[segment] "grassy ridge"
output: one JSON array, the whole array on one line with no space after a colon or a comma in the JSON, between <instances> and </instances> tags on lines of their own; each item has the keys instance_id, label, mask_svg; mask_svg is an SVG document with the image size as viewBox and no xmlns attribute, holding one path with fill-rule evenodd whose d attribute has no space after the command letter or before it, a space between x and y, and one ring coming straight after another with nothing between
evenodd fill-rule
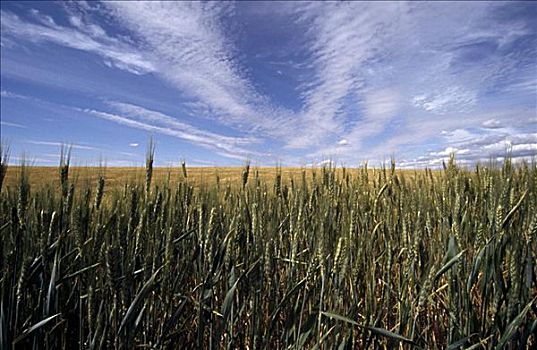
<instances>
[{"instance_id":1,"label":"grassy ridge","mask_svg":"<svg viewBox=\"0 0 537 350\"><path fill-rule=\"evenodd\" d=\"M478 167L471 171L458 168L452 160L442 172L399 172L392 168L370 171L323 168L300 171L286 179L275 169L269 176L247 166L231 181L198 181L186 166L174 177L155 176L150 152L144 175L124 181L122 186L109 187L105 176L98 174L95 181L73 181L68 159L63 160L56 184L34 188L28 166L17 168L18 175L4 184L0 198L1 260L1 316L0 348L132 348L139 346L158 348L355 348L410 347L433 348L528 348L536 345L537 291L535 259L537 252L537 169L535 164L514 168L508 160L501 169Z\"/></svg>"}]
</instances>

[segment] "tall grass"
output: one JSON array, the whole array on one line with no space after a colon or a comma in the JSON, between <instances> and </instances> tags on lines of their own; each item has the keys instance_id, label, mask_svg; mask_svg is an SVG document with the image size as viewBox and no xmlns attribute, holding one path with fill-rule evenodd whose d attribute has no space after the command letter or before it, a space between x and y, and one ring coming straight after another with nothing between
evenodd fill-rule
<instances>
[{"instance_id":1,"label":"tall grass","mask_svg":"<svg viewBox=\"0 0 537 350\"><path fill-rule=\"evenodd\" d=\"M0 191L1 191L4 179L6 175L10 156L10 149L9 145L5 144L3 143L5 142L0 142Z\"/></svg>"},{"instance_id":2,"label":"tall grass","mask_svg":"<svg viewBox=\"0 0 537 350\"><path fill-rule=\"evenodd\" d=\"M0 198L0 283L0 348L42 349L65 348L227 348L334 349L414 347L425 348L521 349L537 346L537 290L535 259L537 252L537 169L535 163L514 167L509 160L500 168L478 166L471 170L457 167L453 159L440 171L397 172L394 162L389 168L353 171L328 167L303 171L301 176L283 182L280 169L271 182L262 180L248 162L237 184L207 183L194 188L188 181L186 165L182 163L183 178L177 182L152 182L154 146L149 146L145 181L129 183L122 188L107 188L103 170L95 187L74 182L69 176L69 151L61 152L60 185L55 191L48 186L33 192L29 186L27 166L22 163L19 186L3 188Z\"/></svg>"}]
</instances>

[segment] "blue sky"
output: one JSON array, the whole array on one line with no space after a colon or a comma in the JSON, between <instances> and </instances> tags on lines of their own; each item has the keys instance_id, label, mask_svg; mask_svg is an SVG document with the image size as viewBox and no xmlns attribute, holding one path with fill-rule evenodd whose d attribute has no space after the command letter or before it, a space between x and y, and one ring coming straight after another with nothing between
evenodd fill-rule
<instances>
[{"instance_id":1,"label":"blue sky","mask_svg":"<svg viewBox=\"0 0 537 350\"><path fill-rule=\"evenodd\" d=\"M37 165L57 165L61 143L72 144L75 165L96 165L102 157L111 166L139 165L144 161L145 147L151 134L157 143L157 165L177 164L183 158L192 166L230 166L243 164L246 158L258 165L308 166L331 159L350 167L367 160L372 166L394 157L402 167L435 167L453 151L463 164L503 156L508 149L516 160L537 156L537 3L525 2L434 2L425 3L381 2L324 3L288 2L195 3L185 2L1 2L1 139L11 145L14 164L23 153Z\"/></svg>"}]
</instances>

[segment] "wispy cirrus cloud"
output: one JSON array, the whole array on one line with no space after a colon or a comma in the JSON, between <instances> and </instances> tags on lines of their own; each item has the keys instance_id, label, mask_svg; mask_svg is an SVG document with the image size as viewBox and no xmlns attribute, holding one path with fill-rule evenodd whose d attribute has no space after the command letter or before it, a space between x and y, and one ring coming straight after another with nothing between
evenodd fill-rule
<instances>
[{"instance_id":1,"label":"wispy cirrus cloud","mask_svg":"<svg viewBox=\"0 0 537 350\"><path fill-rule=\"evenodd\" d=\"M485 121L481 124L483 128L495 129L503 127L502 123L498 120L493 118Z\"/></svg>"},{"instance_id":2,"label":"wispy cirrus cloud","mask_svg":"<svg viewBox=\"0 0 537 350\"><path fill-rule=\"evenodd\" d=\"M205 3L108 2L96 8L85 9L90 13L98 12L116 20L131 33L132 37L114 36L108 33L100 26L91 22L91 16L82 16L76 11L71 11L69 17L70 26L58 25L46 15L35 12L32 17L41 19L31 22L7 11L2 11L2 30L7 36L39 43L52 43L96 54L102 57L104 63L135 74L153 73L175 86L188 101L184 103L192 108L192 114L214 119L223 124L241 129L241 131L273 137L289 137L289 131L297 128L292 114L284 108L272 104L266 97L259 94L247 76L245 68L239 64L233 43L223 32L222 18L232 12L232 5ZM162 21L165 16L171 20Z\"/></svg>"},{"instance_id":3,"label":"wispy cirrus cloud","mask_svg":"<svg viewBox=\"0 0 537 350\"><path fill-rule=\"evenodd\" d=\"M119 68L124 69L132 73L138 74L142 74L154 71L153 65L139 54L136 48L126 42L110 36L102 29L89 31L74 27L69 27L56 24L49 16L45 16L36 11L32 13L33 17L39 19L35 22L27 21L12 13L7 11L1 11L1 28L3 37L12 37L37 43L47 42L71 48L94 53L104 58ZM94 28L98 26L94 25L91 27L83 26L83 28Z\"/></svg>"},{"instance_id":4,"label":"wispy cirrus cloud","mask_svg":"<svg viewBox=\"0 0 537 350\"><path fill-rule=\"evenodd\" d=\"M58 162L57 157L56 159L48 156L44 156L36 157L29 155L24 154L20 156L10 156L9 160L8 160L10 165L19 165L24 163L26 165L35 165L36 163L43 164L57 164Z\"/></svg>"},{"instance_id":5,"label":"wispy cirrus cloud","mask_svg":"<svg viewBox=\"0 0 537 350\"><path fill-rule=\"evenodd\" d=\"M0 90L0 97L5 98L12 98L25 99L28 97L18 94L5 90Z\"/></svg>"},{"instance_id":6,"label":"wispy cirrus cloud","mask_svg":"<svg viewBox=\"0 0 537 350\"><path fill-rule=\"evenodd\" d=\"M46 66L16 60L21 50L10 56L12 44L31 49L56 45L89 53L112 69L93 64L91 69L104 69L112 81L123 79L127 86L133 81L140 93L105 96L97 84L77 92L87 94L93 101L81 108L86 114L139 130L171 136L233 159L252 157L264 161L278 157L280 161L297 164L329 156L351 163L364 159L378 160L394 154L399 159L422 164L435 157L436 162L451 151L467 160L474 159L480 151L496 153L509 142L515 152L534 152L532 140L520 141L535 130L535 106L537 29L523 8L527 4L477 3L444 4L440 3L285 3L278 7L237 3L189 2L104 2L100 3L61 3L59 11L44 12L33 9L2 8L2 38L3 62L12 69L1 73L20 81L37 82L33 77L45 72L41 80L56 81L52 88L61 89L64 81L71 82L78 76L80 85L86 87L100 78L91 72L80 78L74 69L70 76L60 77ZM12 106L21 102L16 94L2 90L2 99L9 98ZM286 30L274 30L262 21L283 25ZM61 54L77 56L72 65L82 56L69 49ZM163 102L153 92L165 87ZM251 48L261 42L265 45L259 52ZM140 137L122 140L125 146ZM297 44L280 46L281 41ZM81 106L78 101L68 104Z\"/></svg>"},{"instance_id":7,"label":"wispy cirrus cloud","mask_svg":"<svg viewBox=\"0 0 537 350\"><path fill-rule=\"evenodd\" d=\"M172 128L183 133L183 138L190 141L218 145L218 144L241 145L249 144L258 142L258 140L252 137L231 137L211 132L197 128L178 119L157 111L152 110L136 105L122 102L110 101L107 104L116 110L127 115L131 118L137 119L160 126Z\"/></svg>"},{"instance_id":8,"label":"wispy cirrus cloud","mask_svg":"<svg viewBox=\"0 0 537 350\"><path fill-rule=\"evenodd\" d=\"M460 111L466 111L475 106L477 98L475 91L469 91L459 86L451 86L446 89L427 94L417 96L413 98L413 104L417 107L432 112L442 114L446 112Z\"/></svg>"},{"instance_id":9,"label":"wispy cirrus cloud","mask_svg":"<svg viewBox=\"0 0 537 350\"><path fill-rule=\"evenodd\" d=\"M384 37L390 30L390 17L394 16L399 9L399 5L390 4L380 9L365 3L338 3L322 4L308 3L299 5L295 10L299 15L299 22L309 27L307 34L310 38L307 43L315 78L301 86L303 103L301 118L305 127L301 136L294 139L287 145L292 148L300 148L309 147L313 144L324 143L333 136L344 132L349 121L348 107L359 104L361 93L366 83L366 76L362 73L368 61L374 59L378 50L383 44Z\"/></svg>"},{"instance_id":10,"label":"wispy cirrus cloud","mask_svg":"<svg viewBox=\"0 0 537 350\"><path fill-rule=\"evenodd\" d=\"M7 121L1 120L0 123L0 125L5 126L18 128L22 128L26 129L27 127L27 126L17 123L15 123Z\"/></svg>"},{"instance_id":11,"label":"wispy cirrus cloud","mask_svg":"<svg viewBox=\"0 0 537 350\"><path fill-rule=\"evenodd\" d=\"M517 161L524 160L530 160L537 155L537 128L531 128L536 132L528 132L511 130L507 128L500 129L496 128L491 129L486 127L480 130L456 129L449 132L443 132L444 144L450 145L438 151L430 151L425 154L414 159L408 159L402 162L402 166L407 167L438 167L454 153L457 160L464 164L472 164L476 162L486 162L490 159L502 160L506 155Z\"/></svg>"},{"instance_id":12,"label":"wispy cirrus cloud","mask_svg":"<svg viewBox=\"0 0 537 350\"><path fill-rule=\"evenodd\" d=\"M253 155L262 156L262 153L252 151L242 148L241 145L252 143L256 139L251 139L239 137L235 138L201 130L182 122L170 116L157 111L147 109L140 106L125 103L115 102L109 102L108 104L117 110L119 114L106 112L90 109L82 109L81 111L87 114L104 119L133 128L175 137L205 148L213 150L229 158L242 159Z\"/></svg>"},{"instance_id":13,"label":"wispy cirrus cloud","mask_svg":"<svg viewBox=\"0 0 537 350\"><path fill-rule=\"evenodd\" d=\"M442 151L428 153L415 159L407 159L402 161L398 165L403 168L422 168L426 167L433 168L438 168L442 166L442 163L447 161L453 153L458 164L471 165L477 162L486 163L491 160L502 161L507 157L515 162L536 160L537 148L537 143L521 144L513 144L507 141L490 145L486 145L476 149L459 149L451 147L447 147Z\"/></svg>"},{"instance_id":14,"label":"wispy cirrus cloud","mask_svg":"<svg viewBox=\"0 0 537 350\"><path fill-rule=\"evenodd\" d=\"M85 150L98 151L102 150L101 148L90 146L73 143L62 142L42 141L28 140L27 143L35 145L45 146L62 147L66 147L74 149Z\"/></svg>"},{"instance_id":15,"label":"wispy cirrus cloud","mask_svg":"<svg viewBox=\"0 0 537 350\"><path fill-rule=\"evenodd\" d=\"M101 154L106 153L113 156L115 160L117 156L128 157L132 158L129 162L133 163L134 159L138 160L143 159L143 155L130 152L126 152L115 149L108 148L110 147L93 145L85 142L63 142L55 141L33 140L24 140L25 143L38 146L47 148L47 147L59 149L63 147L73 150L77 151L81 151L85 153L89 153L93 154L97 153L97 152ZM57 160L60 154L50 153L42 153L39 155L43 157L45 156Z\"/></svg>"},{"instance_id":16,"label":"wispy cirrus cloud","mask_svg":"<svg viewBox=\"0 0 537 350\"><path fill-rule=\"evenodd\" d=\"M306 146L324 141L325 145L309 155L329 154L348 160L356 159L356 153L368 158L380 158L394 152L405 157L405 150L420 147L420 142L439 137L443 126L449 129L461 128L498 127L486 122L491 117L483 112L483 104L491 104L490 90L503 81L520 96L529 97L527 88L533 86L535 78L526 79L523 84L511 79L522 71L535 72L536 62L528 61L528 47L518 42L535 40L535 28L530 26L527 21L515 17L499 23L501 30L491 29L492 18L506 9L502 5L490 4L484 6L469 4L449 7L428 3L405 3L377 6L373 4L338 4L326 12L327 6L319 6L323 15L315 15L315 6L305 5L302 18L313 18L310 32L315 39L310 46L318 60L313 62L314 67L318 66L318 81L331 83L306 85L306 104L308 99L329 106L319 118L333 126L325 132L323 127L306 136L302 133L297 142ZM506 133L519 134L525 127L535 128L524 114L514 124L521 124ZM440 6L446 15L441 19L433 19ZM380 135L378 145L363 142ZM387 113L374 113L374 105L385 109ZM336 67L324 78L322 72L332 66ZM359 105L349 117L346 108ZM496 109L496 113L512 112L512 110ZM339 137L332 139L330 133L335 130ZM513 123L514 111L506 118ZM334 144L326 146L326 140L333 140ZM366 21L358 13L367 13ZM459 20L465 25L453 26ZM389 130L389 136L379 134ZM384 86L390 86L391 91L387 92ZM310 118L312 126L317 122ZM338 140L346 140L341 145Z\"/></svg>"},{"instance_id":17,"label":"wispy cirrus cloud","mask_svg":"<svg viewBox=\"0 0 537 350\"><path fill-rule=\"evenodd\" d=\"M240 130L244 133L253 133L263 137L290 139L298 125L295 116L285 108L272 104L268 98L260 94L248 76L247 70L240 62L232 36L225 34L223 18L233 13L233 4L178 2L159 3L149 2L109 2L105 5L111 9L114 17L127 28L140 40L144 42L157 68L157 74L173 85L187 97L194 100L188 104L193 107L193 114L216 120L220 123ZM165 16L168 21L161 21Z\"/></svg>"},{"instance_id":18,"label":"wispy cirrus cloud","mask_svg":"<svg viewBox=\"0 0 537 350\"><path fill-rule=\"evenodd\" d=\"M434 31L434 23L427 17L436 10L432 6L401 3L382 4L356 3L308 4L298 5L296 11L299 15L299 22L308 23L310 40L307 44L311 54L311 63L316 78L302 85L304 130L302 134L290 143L290 147L308 147L319 143L323 144L315 154L326 151L328 142L344 138L354 147L328 147L329 151L348 153L355 152L365 139L374 136L388 126L395 116L403 110L407 113L414 108L422 109L428 112L441 113L468 111L478 102L476 90L462 88L462 84L451 77L438 86L437 76L445 77L450 63L450 52L441 52L434 46L433 39L438 37ZM402 53L415 51L419 56L432 54L424 50L438 50L438 59L431 63L430 56L421 71L415 76L408 76L409 68L399 70L397 66L413 66ZM443 35L443 41L460 43L461 34ZM432 85L436 91L411 96L413 90L431 90ZM411 36L415 42L407 42ZM334 140L334 135L341 136Z\"/></svg>"}]
</instances>

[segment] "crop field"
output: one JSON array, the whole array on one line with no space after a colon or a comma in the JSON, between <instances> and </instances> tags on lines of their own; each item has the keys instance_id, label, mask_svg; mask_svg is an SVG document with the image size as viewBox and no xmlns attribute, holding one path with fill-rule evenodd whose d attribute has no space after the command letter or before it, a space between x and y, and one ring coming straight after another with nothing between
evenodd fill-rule
<instances>
[{"instance_id":1,"label":"crop field","mask_svg":"<svg viewBox=\"0 0 537 350\"><path fill-rule=\"evenodd\" d=\"M237 167L188 167L187 179L184 176L182 168L178 167L154 167L152 171L152 181L158 185L168 181L175 184L187 180L189 185L196 189L202 186L214 185L218 183L235 187L241 187L243 168ZM101 176L105 181L107 190L116 189L145 181L146 171L145 167L89 167L69 166L69 181L77 187L82 186L96 187ZM276 178L275 174L280 174L282 184L290 185L291 181L301 181L304 175L307 181L311 181L313 172L305 168L255 167L256 177L272 186ZM27 166L26 171L30 188L38 190L46 187L59 188L61 179L58 175L58 167L51 167ZM20 165L8 166L4 181L4 187L18 187L21 169ZM407 177L412 177L424 172L421 170L406 170L397 170L398 174L403 174ZM360 171L356 168L347 168L345 172L354 175ZM375 169L368 169L369 174L374 177ZM337 173L342 172L341 168L332 169ZM431 171L433 175L440 174L436 171Z\"/></svg>"},{"instance_id":2,"label":"crop field","mask_svg":"<svg viewBox=\"0 0 537 350\"><path fill-rule=\"evenodd\" d=\"M371 348L476 349L526 349L537 347L537 284L536 280L537 232L537 167L535 163L512 164L508 159L501 167L480 165L470 169L458 167L453 157L442 170L399 171L394 163L384 168L336 169L329 167L302 169L268 168L189 168L153 169L153 152L149 152L145 169L93 168L72 168L64 154L59 168L8 167L3 159L0 177L0 348L33 349L137 349L195 348L200 349L367 349Z\"/></svg>"},{"instance_id":3,"label":"crop field","mask_svg":"<svg viewBox=\"0 0 537 350\"><path fill-rule=\"evenodd\" d=\"M100 177L105 180L107 189L121 188L129 184L143 182L147 172L144 167L76 167L70 166L69 171L70 180L77 186L81 185L96 186ZM188 167L188 184L196 188L202 185L216 184L217 180L222 184L234 186L240 185L243 169L238 167ZM39 167L31 166L27 168L30 187L38 189L48 186L57 187L61 185L57 167ZM268 182L273 182L278 171L282 174L282 182L287 183L291 178L302 179L302 168L294 168L257 167L258 177ZM158 184L168 180L174 184L185 180L181 166L177 167L154 167L152 173L152 181ZM19 183L20 166L10 166L7 171L3 186L10 187L17 187ZM308 180L311 180L311 172L306 174ZM356 171L351 169L350 172Z\"/></svg>"}]
</instances>

